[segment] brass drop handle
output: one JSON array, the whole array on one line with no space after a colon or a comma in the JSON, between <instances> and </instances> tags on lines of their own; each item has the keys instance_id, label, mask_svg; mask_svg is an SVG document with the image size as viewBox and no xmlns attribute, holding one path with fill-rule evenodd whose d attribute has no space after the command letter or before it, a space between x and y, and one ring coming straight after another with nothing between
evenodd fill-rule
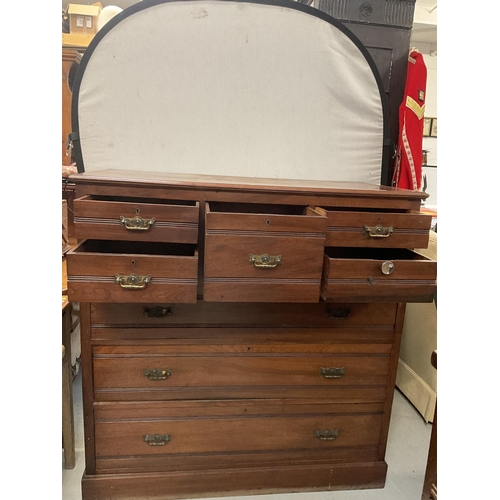
<instances>
[{"instance_id":1,"label":"brass drop handle","mask_svg":"<svg viewBox=\"0 0 500 500\"><path fill-rule=\"evenodd\" d=\"M330 318L335 319L345 319L350 315L351 309L349 308L342 308L338 307L336 308L328 308L327 307L326 312Z\"/></svg>"},{"instance_id":2,"label":"brass drop handle","mask_svg":"<svg viewBox=\"0 0 500 500\"><path fill-rule=\"evenodd\" d=\"M164 435L158 434L155 434L151 435L143 435L144 442L148 444L150 446L163 446L167 444L171 439L171 435L169 434Z\"/></svg>"},{"instance_id":3,"label":"brass drop handle","mask_svg":"<svg viewBox=\"0 0 500 500\"><path fill-rule=\"evenodd\" d=\"M342 377L345 373L345 367L335 367L325 368L321 367L320 370L320 374L324 376L324 378L329 379L337 379Z\"/></svg>"},{"instance_id":4,"label":"brass drop handle","mask_svg":"<svg viewBox=\"0 0 500 500\"><path fill-rule=\"evenodd\" d=\"M143 231L147 230L154 225L156 221L154 217L150 219L144 219L140 216L136 216L132 218L127 218L123 216L120 216L120 222L127 230L134 231Z\"/></svg>"},{"instance_id":5,"label":"brass drop handle","mask_svg":"<svg viewBox=\"0 0 500 500\"><path fill-rule=\"evenodd\" d=\"M145 306L143 309L144 309L144 313L149 317L158 318L162 318L170 315L173 314L173 307L164 307L160 306L150 307Z\"/></svg>"},{"instance_id":6,"label":"brass drop handle","mask_svg":"<svg viewBox=\"0 0 500 500\"><path fill-rule=\"evenodd\" d=\"M144 369L143 374L150 380L166 380L172 374L172 370L167 368L168 369L162 369L159 368L155 369Z\"/></svg>"},{"instance_id":7,"label":"brass drop handle","mask_svg":"<svg viewBox=\"0 0 500 500\"><path fill-rule=\"evenodd\" d=\"M152 277L151 275L143 276L139 276L136 274L132 274L129 276L124 276L116 274L115 277L115 283L120 285L122 288L132 290L144 289L147 285L151 283Z\"/></svg>"},{"instance_id":8,"label":"brass drop handle","mask_svg":"<svg viewBox=\"0 0 500 500\"><path fill-rule=\"evenodd\" d=\"M334 429L330 430L316 430L314 433L314 437L324 441L331 441L335 439L339 434L339 430L337 429Z\"/></svg>"},{"instance_id":9,"label":"brass drop handle","mask_svg":"<svg viewBox=\"0 0 500 500\"><path fill-rule=\"evenodd\" d=\"M277 267L277 265L281 264L282 255L280 254L276 256L272 256L268 254L256 255L250 253L249 258L249 264L253 264L257 268L273 268Z\"/></svg>"},{"instance_id":10,"label":"brass drop handle","mask_svg":"<svg viewBox=\"0 0 500 500\"><path fill-rule=\"evenodd\" d=\"M365 224L364 228L365 232L371 237L376 238L386 238L393 234L394 228L394 226L391 226L385 227L379 224L375 226L366 226Z\"/></svg>"}]
</instances>

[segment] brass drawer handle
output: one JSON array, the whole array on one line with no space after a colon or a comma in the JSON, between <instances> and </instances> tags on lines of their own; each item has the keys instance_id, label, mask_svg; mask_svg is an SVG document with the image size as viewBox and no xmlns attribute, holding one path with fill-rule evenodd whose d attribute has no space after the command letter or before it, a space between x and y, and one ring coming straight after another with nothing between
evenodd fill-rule
<instances>
[{"instance_id":1,"label":"brass drawer handle","mask_svg":"<svg viewBox=\"0 0 500 500\"><path fill-rule=\"evenodd\" d=\"M332 430L318 430L314 432L314 437L319 439L322 440L326 440L330 441L335 439L337 438L339 434L339 430L338 429L334 429Z\"/></svg>"},{"instance_id":2,"label":"brass drawer handle","mask_svg":"<svg viewBox=\"0 0 500 500\"><path fill-rule=\"evenodd\" d=\"M157 306L153 307L144 307L144 312L148 317L159 318L165 317L170 315L173 314L173 307L166 307Z\"/></svg>"},{"instance_id":3,"label":"brass drawer handle","mask_svg":"<svg viewBox=\"0 0 500 500\"><path fill-rule=\"evenodd\" d=\"M172 374L172 370L170 369L162 369L158 368L156 369L144 369L144 375L150 380L166 380Z\"/></svg>"},{"instance_id":4,"label":"brass drawer handle","mask_svg":"<svg viewBox=\"0 0 500 500\"><path fill-rule=\"evenodd\" d=\"M329 379L337 379L342 377L345 373L345 367L339 367L341 368L335 367L325 368L321 367L320 370L320 374L324 376L324 378Z\"/></svg>"},{"instance_id":5,"label":"brass drawer handle","mask_svg":"<svg viewBox=\"0 0 500 500\"><path fill-rule=\"evenodd\" d=\"M143 435L144 442L148 444L150 446L163 446L167 444L171 439L171 435L169 434L163 435L157 434L153 434L155 435Z\"/></svg>"},{"instance_id":6,"label":"brass drawer handle","mask_svg":"<svg viewBox=\"0 0 500 500\"><path fill-rule=\"evenodd\" d=\"M364 226L364 230L368 233L370 237L379 238L386 238L390 236L393 232L394 230L394 226L391 226L385 227L379 224L380 225L372 226Z\"/></svg>"},{"instance_id":7,"label":"brass drawer handle","mask_svg":"<svg viewBox=\"0 0 500 500\"><path fill-rule=\"evenodd\" d=\"M253 263L256 268L274 268L281 263L282 255L280 254L276 256L271 256L268 254L257 255L249 254L249 264Z\"/></svg>"},{"instance_id":8,"label":"brass drawer handle","mask_svg":"<svg viewBox=\"0 0 500 500\"><path fill-rule=\"evenodd\" d=\"M351 309L349 308L327 308L326 311L329 317L333 319L345 319L350 315Z\"/></svg>"},{"instance_id":9,"label":"brass drawer handle","mask_svg":"<svg viewBox=\"0 0 500 500\"><path fill-rule=\"evenodd\" d=\"M131 274L130 276L124 276L116 274L115 277L115 283L119 284L122 288L131 290L144 289L147 285L151 283L152 277L151 275L143 276L139 276L135 274Z\"/></svg>"},{"instance_id":10,"label":"brass drawer handle","mask_svg":"<svg viewBox=\"0 0 500 500\"><path fill-rule=\"evenodd\" d=\"M120 222L127 230L136 231L143 231L147 230L155 224L155 218L148 219L144 219L140 216L136 216L132 218L127 218L123 216L120 216Z\"/></svg>"}]
</instances>

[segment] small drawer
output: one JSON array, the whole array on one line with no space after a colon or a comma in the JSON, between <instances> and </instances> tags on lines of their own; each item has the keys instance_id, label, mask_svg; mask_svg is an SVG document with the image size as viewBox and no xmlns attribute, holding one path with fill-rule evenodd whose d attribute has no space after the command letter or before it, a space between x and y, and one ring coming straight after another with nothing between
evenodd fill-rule
<instances>
[{"instance_id":1,"label":"small drawer","mask_svg":"<svg viewBox=\"0 0 500 500\"><path fill-rule=\"evenodd\" d=\"M160 392L184 392L182 398L191 399L190 393L198 394L198 389L204 389L205 399L213 399L211 390L216 389L217 398L223 389L227 389L230 393L239 392L241 398L245 397L246 391L260 389L263 398L267 389L280 389L282 398L294 397L293 389L297 387L325 390L333 390L337 388L359 386L386 386L392 344L292 344L240 343L231 345L219 344L149 346L95 346L93 352L94 389L100 400L105 400L106 393L125 391L135 392L138 399L156 399Z\"/></svg>"},{"instance_id":2,"label":"small drawer","mask_svg":"<svg viewBox=\"0 0 500 500\"><path fill-rule=\"evenodd\" d=\"M327 301L338 300L356 302L370 301L375 302L432 302L436 288L437 263L415 252L403 249L327 248L324 258L324 266L321 293L323 299Z\"/></svg>"},{"instance_id":3,"label":"small drawer","mask_svg":"<svg viewBox=\"0 0 500 500\"><path fill-rule=\"evenodd\" d=\"M311 208L298 206L216 203L207 203L206 214L206 226L204 276L204 300L212 302L318 302L327 218Z\"/></svg>"},{"instance_id":4,"label":"small drawer","mask_svg":"<svg viewBox=\"0 0 500 500\"><path fill-rule=\"evenodd\" d=\"M418 212L405 213L389 212L347 211L331 208L322 208L316 207L317 211L327 216L328 220L326 239L326 246L339 247L395 248L427 248L432 217Z\"/></svg>"},{"instance_id":5,"label":"small drawer","mask_svg":"<svg viewBox=\"0 0 500 500\"><path fill-rule=\"evenodd\" d=\"M149 241L196 244L198 239L199 203L192 201L146 200L138 198L127 198L107 196L88 195L74 200L74 212L75 234L78 239L97 239L131 241Z\"/></svg>"},{"instance_id":6,"label":"small drawer","mask_svg":"<svg viewBox=\"0 0 500 500\"><path fill-rule=\"evenodd\" d=\"M113 410L113 405L103 412L96 408L95 445L97 458L161 455L176 455L209 453L216 456L221 453L273 451L284 450L324 450L348 447L373 446L378 443L382 420L380 405L341 405L315 403L303 404L286 404L249 401L237 402L229 400L221 404L189 402L145 404L141 413L141 403L137 403L133 409L128 409L128 404L122 404L122 409Z\"/></svg>"},{"instance_id":7,"label":"small drawer","mask_svg":"<svg viewBox=\"0 0 500 500\"><path fill-rule=\"evenodd\" d=\"M197 299L198 267L198 253L195 245L142 242L125 242L98 240L85 240L67 254L68 294L70 300L78 302L112 302L141 303L155 301L167 301L177 303L195 303Z\"/></svg>"}]
</instances>

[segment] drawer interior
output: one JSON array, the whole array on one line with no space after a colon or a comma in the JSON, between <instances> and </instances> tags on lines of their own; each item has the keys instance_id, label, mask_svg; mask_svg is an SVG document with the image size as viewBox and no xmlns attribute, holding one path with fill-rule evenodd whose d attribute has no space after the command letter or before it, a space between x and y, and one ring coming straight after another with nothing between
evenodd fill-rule
<instances>
[{"instance_id":1,"label":"drawer interior","mask_svg":"<svg viewBox=\"0 0 500 500\"><path fill-rule=\"evenodd\" d=\"M161 255L193 257L197 255L197 247L193 244L182 244L158 242L122 241L94 240L84 240L73 252L77 254L85 253L114 254L127 254L150 255Z\"/></svg>"},{"instance_id":2,"label":"drawer interior","mask_svg":"<svg viewBox=\"0 0 500 500\"><path fill-rule=\"evenodd\" d=\"M88 201L115 202L134 203L144 203L149 205L153 204L164 205L195 206L196 206L197 202L193 201L162 199L148 198L121 196L97 195L86 195L86 196L79 198L75 201L83 200Z\"/></svg>"},{"instance_id":3,"label":"drawer interior","mask_svg":"<svg viewBox=\"0 0 500 500\"><path fill-rule=\"evenodd\" d=\"M347 207L333 207L322 205L318 207L329 212L360 212L373 213L375 210L371 208L351 206ZM401 214L408 213L408 210L404 209L390 208L383 208L382 210L376 210L387 214Z\"/></svg>"},{"instance_id":4,"label":"drawer interior","mask_svg":"<svg viewBox=\"0 0 500 500\"><path fill-rule=\"evenodd\" d=\"M228 213L251 214L261 214L284 215L311 215L307 206L293 205L256 204L248 203L213 202L210 202L207 206L207 211L214 213Z\"/></svg>"},{"instance_id":5,"label":"drawer interior","mask_svg":"<svg viewBox=\"0 0 500 500\"><path fill-rule=\"evenodd\" d=\"M393 249L389 248L370 248L354 247L352 248L330 247L325 248L325 254L332 259L347 259L370 260L399 260L416 261L427 260L426 257L407 249L397 248Z\"/></svg>"}]
</instances>

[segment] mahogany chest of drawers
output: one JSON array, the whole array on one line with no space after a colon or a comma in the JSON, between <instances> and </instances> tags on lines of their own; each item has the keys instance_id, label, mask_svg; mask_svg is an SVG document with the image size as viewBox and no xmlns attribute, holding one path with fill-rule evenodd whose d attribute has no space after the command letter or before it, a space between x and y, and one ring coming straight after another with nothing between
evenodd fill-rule
<instances>
[{"instance_id":1,"label":"mahogany chest of drawers","mask_svg":"<svg viewBox=\"0 0 500 500\"><path fill-rule=\"evenodd\" d=\"M150 499L383 487L388 466L384 461L405 302L433 300L437 264L413 252L412 247L426 247L431 219L418 211L424 194L369 185L105 171L73 176L78 196L74 203L76 236L82 241L67 255L69 299L81 303L82 363L86 468L82 483L83 500L142 498Z\"/></svg>"}]
</instances>

